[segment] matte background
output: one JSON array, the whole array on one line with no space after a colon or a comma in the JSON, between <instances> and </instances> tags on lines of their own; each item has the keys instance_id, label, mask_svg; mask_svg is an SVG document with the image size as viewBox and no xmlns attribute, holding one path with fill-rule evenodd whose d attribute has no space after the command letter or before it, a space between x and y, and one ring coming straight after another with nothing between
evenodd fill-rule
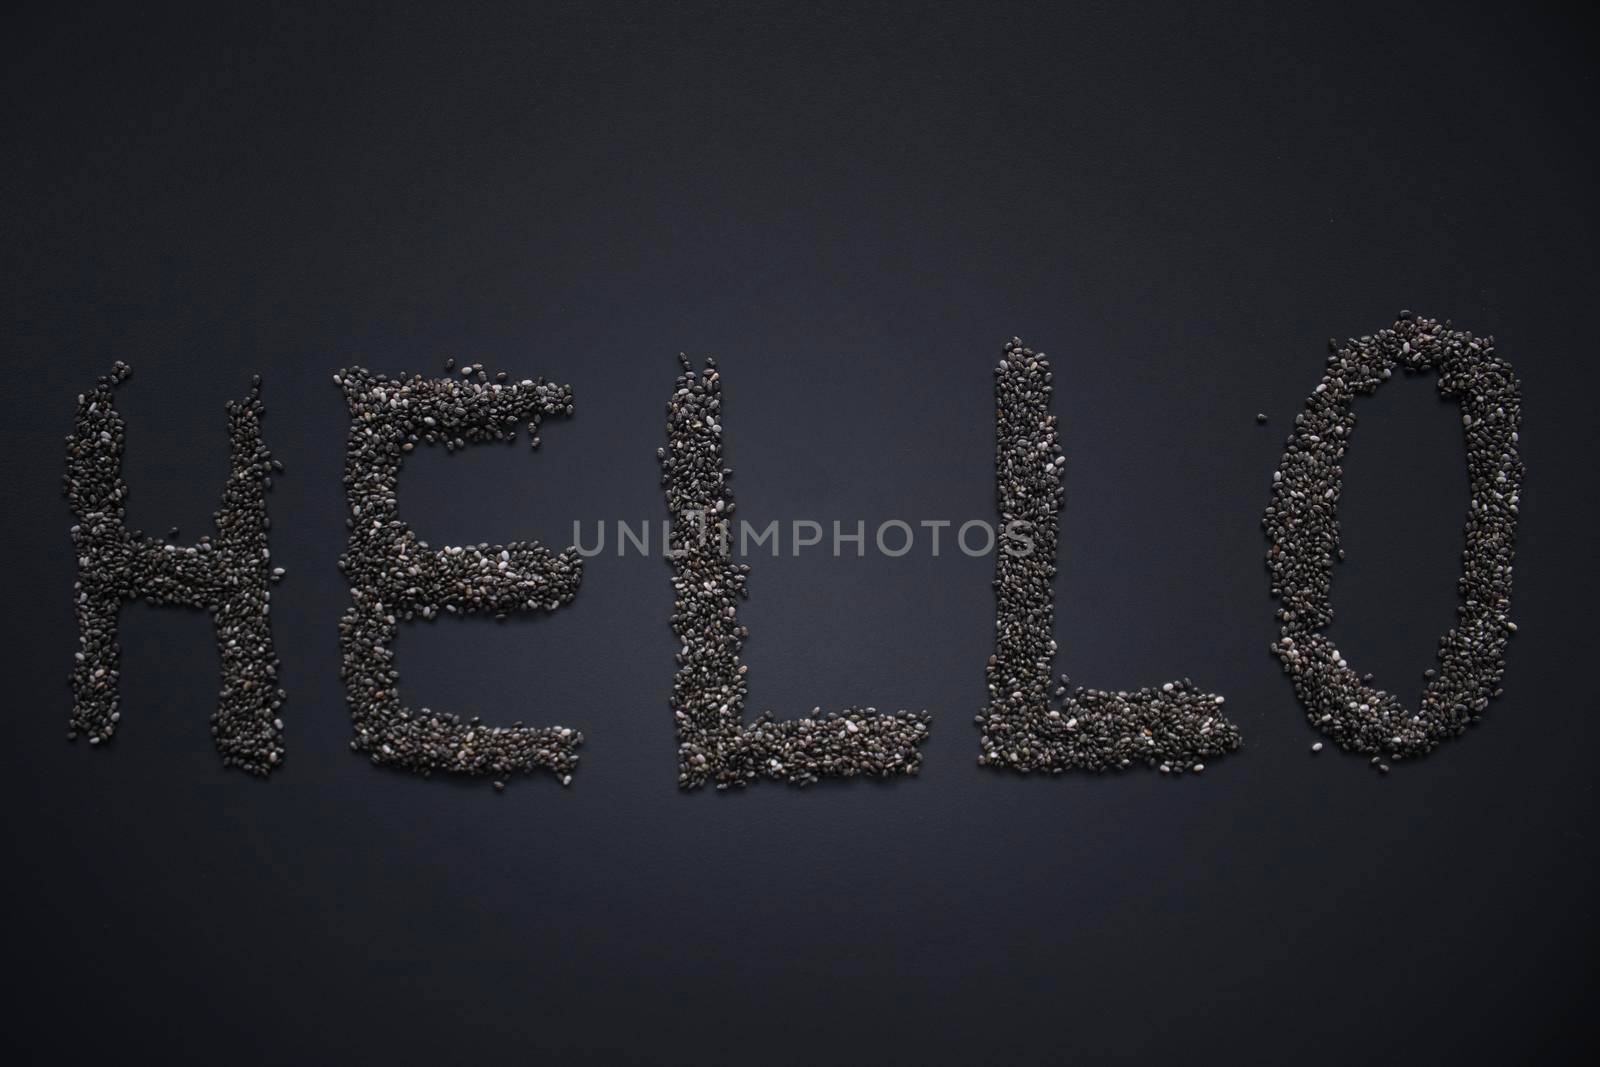
<instances>
[{"instance_id":1,"label":"matte background","mask_svg":"<svg viewBox=\"0 0 1600 1067\"><path fill-rule=\"evenodd\" d=\"M1594 40L1558 12L1519 5L1229 5L614 6L588 3L441 10L267 5L12 10L4 19L4 437L6 1047L45 1061L156 1051L164 1062L512 1061L550 1055L581 1062L967 1062L1023 1059L1500 1063L1580 1053L1593 1037L1593 522ZM573 521L662 519L655 455L679 349L723 360L729 457L748 519L992 518L992 360L1013 332L1053 354L1069 464L1058 605L1059 667L1084 684L1124 689L1184 674L1226 695L1247 745L1200 776L1018 779L975 767L993 610L990 561L956 554L753 560L751 712L862 703L935 712L921 779L680 795L675 788L669 569L652 558L595 558L571 607L546 618L418 624L397 645L410 703L583 729L589 739L572 788L535 776L508 788L384 773L353 754L337 672L346 413L329 376L344 364L435 372L447 355L574 385L577 416L549 424L543 445L418 454L402 479L403 512L432 541L569 540ZM1357 756L1321 754L1267 645L1275 635L1258 523L1285 433L1322 369L1326 338L1380 329L1404 306L1495 337L1524 379L1526 485L1507 693L1470 735L1381 779ZM206 531L227 468L222 404L264 373L268 443L289 467L271 496L289 756L269 783L222 770L208 735L217 661L206 615L132 605L122 614L124 722L108 752L66 744L73 566L59 481L74 396L119 357L137 369L117 401L128 422L132 526ZM1335 635L1354 663L1412 701L1453 611L1466 487L1459 417L1426 379L1399 379L1364 404L1349 461Z\"/></svg>"}]
</instances>

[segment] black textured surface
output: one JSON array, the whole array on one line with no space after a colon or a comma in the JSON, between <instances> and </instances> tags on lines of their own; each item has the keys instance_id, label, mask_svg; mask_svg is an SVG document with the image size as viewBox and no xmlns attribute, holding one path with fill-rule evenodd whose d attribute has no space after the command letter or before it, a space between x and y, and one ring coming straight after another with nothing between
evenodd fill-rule
<instances>
[{"instance_id":1,"label":"black textured surface","mask_svg":"<svg viewBox=\"0 0 1600 1067\"><path fill-rule=\"evenodd\" d=\"M1592 463L1593 41L1555 9L1127 6L825 9L581 5L455 11L89 8L5 16L3 212L5 728L8 1052L50 1063L153 1049L167 1062L444 1062L554 1056L578 1062L964 1062L1031 1057L1228 1062L1507 1062L1581 1052L1593 986ZM719 357L741 511L752 520L993 517L993 355L1018 332L1054 358L1067 461L1057 665L1083 685L1124 689L1183 674L1224 695L1245 747L1197 777L1015 778L975 766L994 611L987 558L755 558L748 605L751 712L865 704L934 713L919 779L678 795L668 695L674 667L668 567L655 558L591 559L575 602L547 619L455 620L406 628L397 645L409 702L584 731L583 763L570 790L537 775L507 789L379 771L354 753L338 678L346 407L329 375L356 361L391 375L457 358L573 385L576 416L547 426L543 445L418 454L402 476L400 510L430 541L569 540L573 519L664 519L655 458L678 351ZM1320 753L1276 661L1259 517L1291 417L1320 375L1326 339L1384 327L1403 305L1495 338L1524 381L1526 465L1507 693L1469 735L1381 779L1358 757ZM67 744L73 563L59 484L74 398L120 357L136 368L123 390L131 527L204 533L228 467L223 405L264 374L266 444L289 466L270 496L288 758L268 783L222 768L208 734L218 663L205 615L136 605L123 610L123 722L108 752ZM1398 380L1356 407L1331 634L1353 664L1413 704L1454 604L1467 488L1459 416L1424 380Z\"/></svg>"}]
</instances>

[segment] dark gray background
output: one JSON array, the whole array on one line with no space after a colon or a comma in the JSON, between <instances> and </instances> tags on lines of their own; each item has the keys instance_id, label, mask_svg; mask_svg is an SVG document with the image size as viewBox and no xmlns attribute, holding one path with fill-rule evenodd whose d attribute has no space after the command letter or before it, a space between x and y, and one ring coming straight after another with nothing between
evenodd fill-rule
<instances>
[{"instance_id":1,"label":"dark gray background","mask_svg":"<svg viewBox=\"0 0 1600 1067\"><path fill-rule=\"evenodd\" d=\"M45 1061L153 1050L172 1063L564 1059L597 1062L973 1062L978 1059L1500 1062L1578 1053L1590 1041L1593 929L1592 443L1594 254L1593 39L1559 13L1521 6L1102 5L900 7L512 5L461 12L270 5L11 11L4 28L5 732L7 1047ZM757 558L748 610L753 711L863 703L935 713L920 780L678 795L668 695L673 668L668 569L655 558L595 559L571 608L541 620L455 621L406 630L398 648L411 703L582 729L589 738L575 785L427 781L377 770L352 753L337 672L345 410L329 376L343 364L434 372L447 355L573 384L579 412L548 427L543 446L418 455L402 479L403 511L433 542L569 538L572 520L663 518L654 456L679 349L723 360L729 454L751 520L993 517L991 362L1014 331L1053 354L1069 464L1059 597L1060 668L1085 685L1126 688L1184 674L1227 695L1246 747L1195 778L1016 779L975 767L993 610L987 559ZM1275 636L1258 521L1285 433L1321 370L1326 339L1384 327L1402 305L1496 337L1525 380L1525 490L1508 691L1471 735L1381 779L1358 757L1321 754L1266 643ZM222 404L264 373L268 443L289 467L271 496L289 756L269 783L222 770L207 733L217 661L205 615L133 605L123 613L125 719L109 752L66 743L73 565L59 480L74 396L119 357L137 370L122 392L134 526L206 531L227 465ZM1355 664L1413 701L1453 609L1466 487L1458 414L1423 380L1398 380L1366 403L1349 460L1336 636Z\"/></svg>"}]
</instances>

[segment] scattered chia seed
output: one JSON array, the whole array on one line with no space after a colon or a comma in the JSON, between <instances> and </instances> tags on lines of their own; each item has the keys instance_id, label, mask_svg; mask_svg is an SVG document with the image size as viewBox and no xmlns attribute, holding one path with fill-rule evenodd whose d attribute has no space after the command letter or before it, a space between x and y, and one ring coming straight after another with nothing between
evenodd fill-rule
<instances>
[{"instance_id":1,"label":"scattered chia seed","mask_svg":"<svg viewBox=\"0 0 1600 1067\"><path fill-rule=\"evenodd\" d=\"M1392 327L1341 345L1331 341L1327 372L1295 420L1264 517L1272 595L1279 600L1280 639L1270 647L1289 675L1310 722L1346 750L1372 756L1371 764L1386 774L1380 752L1395 760L1424 756L1444 740L1462 734L1501 692L1507 642L1515 627L1509 618L1518 498L1525 469L1519 457L1520 387L1509 363L1494 355L1492 341L1403 311ZM1342 460L1356 421L1351 409L1355 395L1373 393L1398 367L1410 372L1437 371L1441 394L1461 404L1471 498L1466 523L1458 625L1440 638L1438 671L1429 668L1419 710L1413 713L1353 669L1324 633L1334 617L1329 599L1333 560L1342 558L1336 509L1342 490Z\"/></svg>"},{"instance_id":2,"label":"scattered chia seed","mask_svg":"<svg viewBox=\"0 0 1600 1067\"><path fill-rule=\"evenodd\" d=\"M1224 698L1198 690L1188 678L1132 692L1076 688L1068 693L1066 676L1053 695L1062 701L1057 709L1050 705L1050 680L1054 654L1054 582L1065 464L1051 408L1053 375L1048 359L1013 337L996 367L996 491L1002 523L1024 523L1035 543L1028 555L995 552L996 650L985 669L991 703L976 720L982 731L980 765L1023 772L1118 771L1139 764L1169 773L1189 766L1195 774L1204 769L1201 757L1215 758L1237 749L1241 740L1237 728L1219 712Z\"/></svg>"},{"instance_id":3,"label":"scattered chia seed","mask_svg":"<svg viewBox=\"0 0 1600 1067\"><path fill-rule=\"evenodd\" d=\"M217 537L202 536L194 546L178 546L176 527L165 541L125 528L126 485L121 476L125 424L114 406L114 390L132 373L121 361L87 393L79 396L72 435L68 436L64 493L78 522L70 529L79 568L73 596L81 641L71 678L74 697L67 738L85 734L93 746L110 740L120 720L118 614L122 602L141 597L153 604L175 604L211 611L222 665L218 709L211 718L211 731L224 765L265 776L283 760L281 707L286 695L278 685L279 666L270 630L270 584L283 576L282 568L270 569L266 496L273 472L283 470L262 444L259 376L244 400L227 404L231 460L219 510L214 513Z\"/></svg>"},{"instance_id":4,"label":"scattered chia seed","mask_svg":"<svg viewBox=\"0 0 1600 1067\"><path fill-rule=\"evenodd\" d=\"M721 379L713 358L699 374L687 358L680 355L682 371L667 407L667 447L657 451L671 527L670 563L675 599L671 625L681 644L671 700L679 744L679 786L685 788L745 786L765 776L803 787L825 777L917 775L923 758L917 746L929 736L926 712L882 714L870 707L825 714L818 708L806 717L779 722L767 711L745 727L741 717L748 690L748 668L740 662L740 650L750 631L737 620L737 600L748 596L749 564L734 564L727 549L729 522L736 506L728 482L734 472L723 465Z\"/></svg>"}]
</instances>

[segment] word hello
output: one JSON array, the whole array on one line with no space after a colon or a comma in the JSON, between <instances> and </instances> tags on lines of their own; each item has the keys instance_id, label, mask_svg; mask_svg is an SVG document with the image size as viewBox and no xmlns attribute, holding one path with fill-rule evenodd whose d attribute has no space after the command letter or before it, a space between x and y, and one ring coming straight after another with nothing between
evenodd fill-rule
<instances>
[{"instance_id":1,"label":"word hello","mask_svg":"<svg viewBox=\"0 0 1600 1067\"><path fill-rule=\"evenodd\" d=\"M1520 486L1520 384L1488 340L1403 311L1393 326L1331 347L1324 374L1294 421L1262 521L1281 637L1272 644L1314 728L1386 773L1392 761L1423 756L1479 719L1503 677ZM374 763L426 775L439 771L495 778L543 768L570 785L584 736L569 726L496 726L402 703L392 644L401 623L447 615L554 613L577 596L588 549L551 550L535 542L431 547L398 516L399 472L413 449L511 440L524 425L536 449L542 420L574 414L570 387L447 364L446 376L391 378L357 367L335 374L350 416L345 469L348 539L339 560L352 600L339 625L343 682L354 728L351 746ZM244 400L227 405L231 464L212 534L186 546L126 529L122 423L113 393L131 371L121 362L78 399L63 488L73 513L79 647L74 656L69 737L103 745L119 725L117 610L128 599L203 608L214 618L221 663L220 695L210 727L223 763L265 776L282 762L283 701L270 621L272 590L284 571L271 566L267 493L279 465L262 443L259 377ZM1045 355L1013 338L995 365L997 514L984 552L1001 529L1006 545L995 557L995 650L985 666L990 702L979 716L979 765L1022 773L1107 772L1142 766L1169 774L1194 773L1240 746L1239 729L1223 715L1224 698L1182 678L1132 690L1053 686L1054 579L1065 466L1054 411L1054 370ZM683 788L743 786L767 777L802 786L826 777L917 775L931 715L851 707L788 719L743 716L749 669L739 654L750 632L737 615L751 568L726 550L739 521L723 450L722 376L713 360L698 368L685 358L666 405L666 442L658 451L666 515L662 552L671 571L671 627L680 645L671 698ZM1337 511L1355 396L1373 392L1398 369L1437 373L1441 393L1461 406L1470 487L1458 625L1440 639L1439 661L1415 710L1367 682L1328 640L1330 574L1339 549Z\"/></svg>"}]
</instances>

